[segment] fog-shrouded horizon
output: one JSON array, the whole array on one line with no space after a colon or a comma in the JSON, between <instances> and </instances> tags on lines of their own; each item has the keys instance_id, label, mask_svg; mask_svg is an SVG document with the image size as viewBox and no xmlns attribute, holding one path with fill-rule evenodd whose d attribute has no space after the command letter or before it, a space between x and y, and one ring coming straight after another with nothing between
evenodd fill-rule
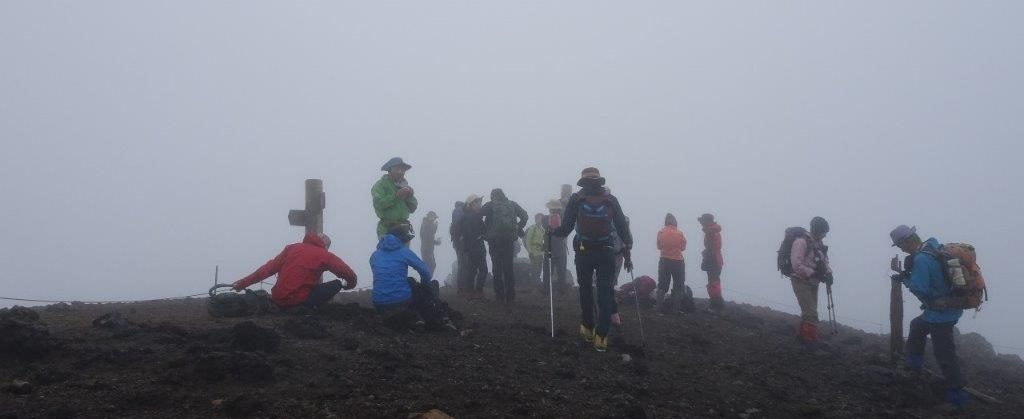
<instances>
[{"instance_id":1,"label":"fog-shrouded horizon","mask_svg":"<svg viewBox=\"0 0 1024 419\"><path fill-rule=\"evenodd\" d=\"M0 296L39 299L106 300L158 298L203 293L211 284L215 265L223 283L243 277L303 234L287 223L286 212L303 206L303 180L323 178L326 193L325 230L333 239L332 250L355 268L362 288L371 283L368 259L377 242L369 190L385 160L399 155L413 165L407 176L421 203L412 224L417 225L429 209L439 213L443 243L438 252L438 275L447 276L454 256L446 233L453 202L500 187L532 215L587 166L598 166L632 222L636 274L656 276L655 236L667 211L676 215L687 238L687 283L704 299L706 278L699 270L701 213L713 212L724 228L724 298L797 313L791 286L775 269L775 254L785 229L822 215L832 224L827 242L836 276L835 295L839 322L872 332L888 332L890 229L900 224L916 225L923 236L976 245L992 300L960 321L960 330L983 333L1003 353L1024 353L1024 338L1016 321L1024 314L1024 285L1018 279L1024 206L1020 191L1024 104L1024 3L1008 1L719 3L505 2L49 2L13 1L0 3L0 120L1 262ZM919 313L916 300L905 291L907 321Z\"/></svg>"}]
</instances>

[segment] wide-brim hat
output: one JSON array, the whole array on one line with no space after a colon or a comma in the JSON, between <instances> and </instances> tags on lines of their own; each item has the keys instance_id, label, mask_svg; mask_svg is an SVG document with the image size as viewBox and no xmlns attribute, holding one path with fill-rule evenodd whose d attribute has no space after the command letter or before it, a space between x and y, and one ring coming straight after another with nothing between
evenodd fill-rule
<instances>
[{"instance_id":1,"label":"wide-brim hat","mask_svg":"<svg viewBox=\"0 0 1024 419\"><path fill-rule=\"evenodd\" d=\"M550 199L545 205L545 207L549 210L559 210L563 209L563 206L561 201L557 199Z\"/></svg>"},{"instance_id":2,"label":"wide-brim hat","mask_svg":"<svg viewBox=\"0 0 1024 419\"><path fill-rule=\"evenodd\" d=\"M473 194L469 194L471 195L467 196L466 200L464 201L467 206L478 200L482 201L483 197L479 195Z\"/></svg>"},{"instance_id":3,"label":"wide-brim hat","mask_svg":"<svg viewBox=\"0 0 1024 419\"><path fill-rule=\"evenodd\" d=\"M398 157L394 157L384 164L381 168L382 171L390 171L391 168L403 166L407 171L413 167L405 162L402 158Z\"/></svg>"},{"instance_id":4,"label":"wide-brim hat","mask_svg":"<svg viewBox=\"0 0 1024 419\"><path fill-rule=\"evenodd\" d=\"M891 231L890 236L893 243L892 246L895 247L900 245L904 241L908 238L916 233L916 226L912 227L904 225L900 225Z\"/></svg>"}]
</instances>

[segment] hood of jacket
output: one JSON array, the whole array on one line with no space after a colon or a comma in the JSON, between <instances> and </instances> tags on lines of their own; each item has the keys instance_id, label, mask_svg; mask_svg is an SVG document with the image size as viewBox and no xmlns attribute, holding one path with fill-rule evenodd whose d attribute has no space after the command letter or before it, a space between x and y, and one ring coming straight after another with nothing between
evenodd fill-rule
<instances>
[{"instance_id":1,"label":"hood of jacket","mask_svg":"<svg viewBox=\"0 0 1024 419\"><path fill-rule=\"evenodd\" d=\"M395 236L391 234L387 234L382 237L377 246L377 250L388 251L392 251L397 250L404 247L404 243L399 239Z\"/></svg>"},{"instance_id":2,"label":"hood of jacket","mask_svg":"<svg viewBox=\"0 0 1024 419\"><path fill-rule=\"evenodd\" d=\"M303 240L304 244L312 245L321 248L326 249L326 245L324 241L315 233L311 232L307 232Z\"/></svg>"}]
</instances>

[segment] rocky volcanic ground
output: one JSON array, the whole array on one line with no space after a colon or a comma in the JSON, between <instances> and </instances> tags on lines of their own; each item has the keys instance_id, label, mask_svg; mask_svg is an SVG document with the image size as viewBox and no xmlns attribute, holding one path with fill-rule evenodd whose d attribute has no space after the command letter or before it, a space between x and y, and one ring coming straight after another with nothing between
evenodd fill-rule
<instances>
[{"instance_id":1,"label":"rocky volcanic ground","mask_svg":"<svg viewBox=\"0 0 1024 419\"><path fill-rule=\"evenodd\" d=\"M960 336L960 352L971 387L998 399L999 403L974 402L968 410L954 413L941 402L941 386L932 379L913 377L890 365L885 337L842 327L839 335L829 340L829 350L805 351L792 338L796 317L749 305L729 304L726 313L662 314L645 307L646 347L642 346L634 306L623 304L624 327L614 332L608 353L597 353L577 337L578 304L571 294L556 300L556 338L550 338L547 298L526 288L514 307L445 298L461 313L460 332L425 332L385 324L370 308L367 292L347 293L334 304L313 315L275 314L249 318L215 319L207 315L205 298L112 305L62 305L0 311L0 419L57 418L406 418L435 409L457 418L931 418L937 417L1024 418L1024 362L1017 356L996 355L984 339L974 333Z\"/></svg>"}]
</instances>

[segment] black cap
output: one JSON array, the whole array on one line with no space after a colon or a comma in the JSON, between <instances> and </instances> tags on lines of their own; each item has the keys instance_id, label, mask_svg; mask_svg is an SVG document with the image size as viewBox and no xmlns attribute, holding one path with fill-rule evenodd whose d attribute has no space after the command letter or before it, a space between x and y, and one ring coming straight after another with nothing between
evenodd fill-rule
<instances>
[{"instance_id":1,"label":"black cap","mask_svg":"<svg viewBox=\"0 0 1024 419\"><path fill-rule=\"evenodd\" d=\"M830 232L830 227L828 222L824 218L820 217L814 217L811 221L810 225L811 235L819 235Z\"/></svg>"}]
</instances>

